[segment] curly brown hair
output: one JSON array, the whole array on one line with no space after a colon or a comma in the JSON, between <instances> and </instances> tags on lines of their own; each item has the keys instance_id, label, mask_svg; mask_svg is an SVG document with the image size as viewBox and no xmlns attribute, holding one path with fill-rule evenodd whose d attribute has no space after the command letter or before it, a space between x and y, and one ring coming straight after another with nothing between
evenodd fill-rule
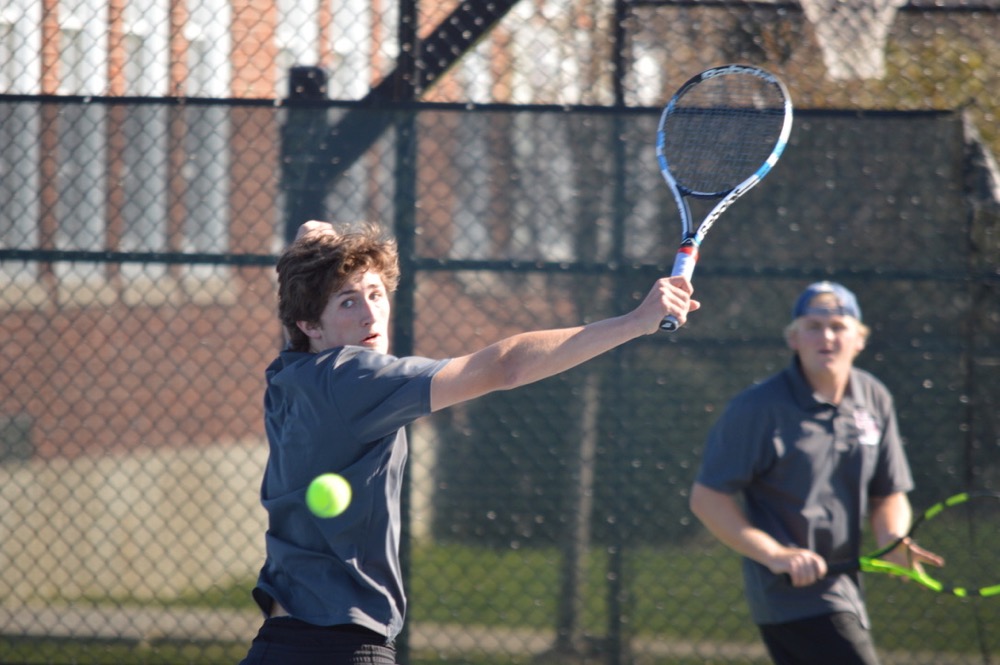
<instances>
[{"instance_id":1,"label":"curly brown hair","mask_svg":"<svg viewBox=\"0 0 1000 665\"><path fill-rule=\"evenodd\" d=\"M278 316L288 336L291 349L297 351L309 351L309 337L297 327L297 322L317 323L331 296L342 287L350 277L360 272L374 271L380 275L388 292L394 292L398 285L400 274L397 244L378 224L369 223L356 227L343 227L311 232L294 241L280 256L276 268L278 276Z\"/></svg>"}]
</instances>

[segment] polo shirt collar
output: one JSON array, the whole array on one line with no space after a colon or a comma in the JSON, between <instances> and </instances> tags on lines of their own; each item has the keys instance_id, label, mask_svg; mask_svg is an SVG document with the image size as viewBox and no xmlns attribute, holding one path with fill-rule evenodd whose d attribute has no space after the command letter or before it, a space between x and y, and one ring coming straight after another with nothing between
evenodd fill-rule
<instances>
[{"instance_id":1,"label":"polo shirt collar","mask_svg":"<svg viewBox=\"0 0 1000 665\"><path fill-rule=\"evenodd\" d=\"M826 406L836 406L816 398L815 392L807 381L801 366L799 358L796 353L785 372L793 395L800 407L805 410L810 410ZM864 393L861 389L861 383L857 378L858 369L852 367L845 397L857 408L865 405Z\"/></svg>"}]
</instances>

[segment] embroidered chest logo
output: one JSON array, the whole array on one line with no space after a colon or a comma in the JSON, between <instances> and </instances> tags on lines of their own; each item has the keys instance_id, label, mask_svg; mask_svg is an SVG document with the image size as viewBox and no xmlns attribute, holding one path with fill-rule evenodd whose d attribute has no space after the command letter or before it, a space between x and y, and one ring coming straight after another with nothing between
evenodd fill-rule
<instances>
[{"instance_id":1,"label":"embroidered chest logo","mask_svg":"<svg viewBox=\"0 0 1000 665\"><path fill-rule=\"evenodd\" d=\"M859 434L859 442L863 445L877 445L881 438L881 432L878 423L870 413L862 409L854 411L855 424Z\"/></svg>"}]
</instances>

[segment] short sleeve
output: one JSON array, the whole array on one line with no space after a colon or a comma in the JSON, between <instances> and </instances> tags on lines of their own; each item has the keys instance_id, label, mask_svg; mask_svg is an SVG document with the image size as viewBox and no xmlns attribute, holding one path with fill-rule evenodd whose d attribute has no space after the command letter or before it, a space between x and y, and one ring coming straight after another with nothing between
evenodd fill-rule
<instances>
[{"instance_id":1,"label":"short sleeve","mask_svg":"<svg viewBox=\"0 0 1000 665\"><path fill-rule=\"evenodd\" d=\"M731 494L738 492L750 484L753 478L773 463L774 453L773 446L767 445L772 438L768 432L774 428L768 425L767 410L759 407L749 393L743 393L730 402L722 415L709 432L697 478L698 483L720 492Z\"/></svg>"}]
</instances>

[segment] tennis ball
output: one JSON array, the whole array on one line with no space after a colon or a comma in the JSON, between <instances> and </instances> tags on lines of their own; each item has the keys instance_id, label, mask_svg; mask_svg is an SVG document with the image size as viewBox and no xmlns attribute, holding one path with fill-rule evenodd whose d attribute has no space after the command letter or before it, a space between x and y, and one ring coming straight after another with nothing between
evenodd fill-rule
<instances>
[{"instance_id":1,"label":"tennis ball","mask_svg":"<svg viewBox=\"0 0 1000 665\"><path fill-rule=\"evenodd\" d=\"M308 487L306 493L306 503L311 512L319 518L331 518L340 515L348 506L352 498L352 490L350 484L340 475L333 473L325 473L315 478Z\"/></svg>"}]
</instances>

